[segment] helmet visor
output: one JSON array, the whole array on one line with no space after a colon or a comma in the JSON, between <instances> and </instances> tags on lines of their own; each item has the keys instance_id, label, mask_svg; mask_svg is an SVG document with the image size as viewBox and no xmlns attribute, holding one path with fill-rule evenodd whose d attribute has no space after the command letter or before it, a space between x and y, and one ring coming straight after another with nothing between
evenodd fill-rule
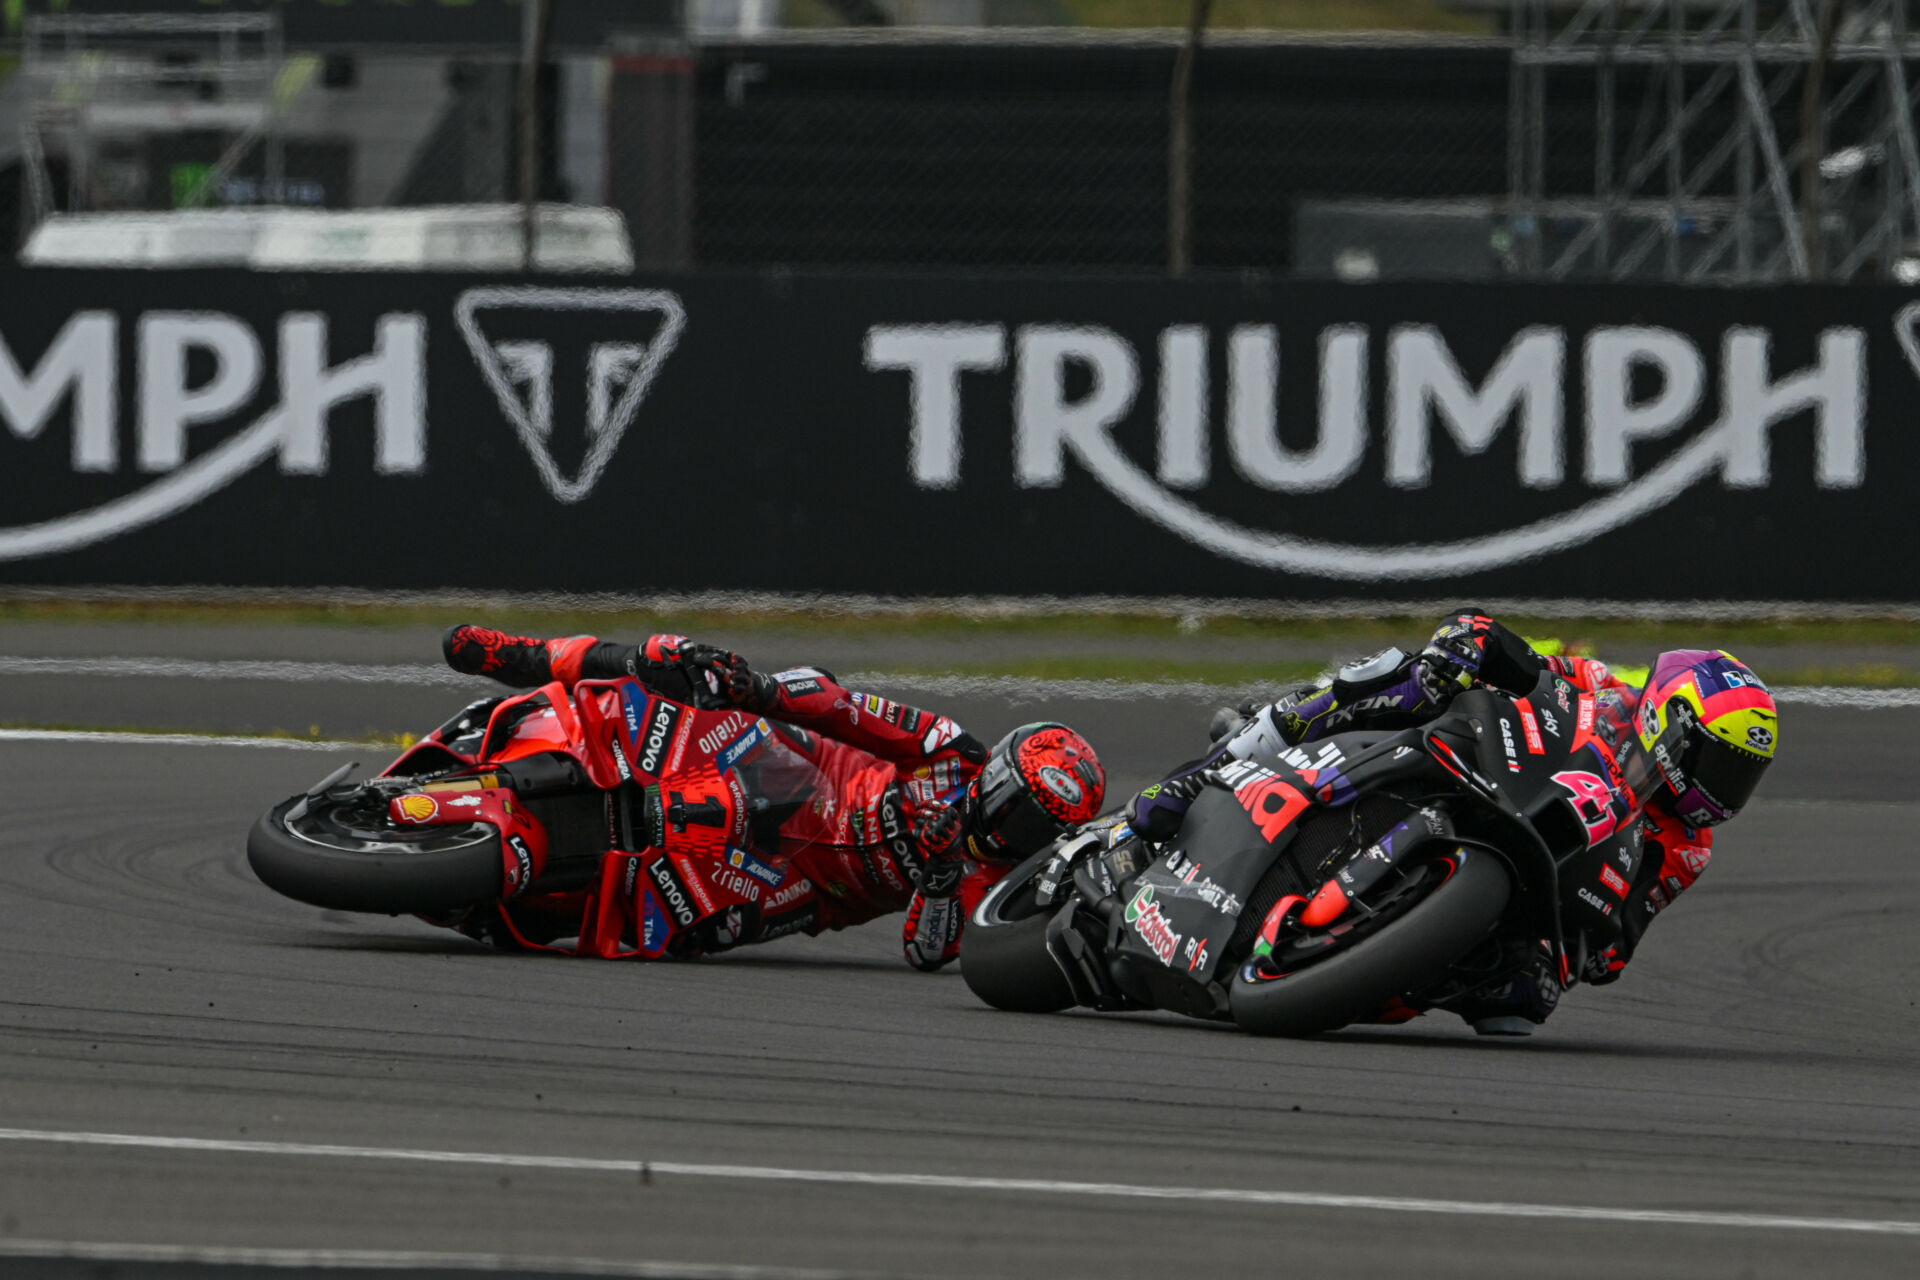
<instances>
[{"instance_id":1,"label":"helmet visor","mask_svg":"<svg viewBox=\"0 0 1920 1280\"><path fill-rule=\"evenodd\" d=\"M980 801L976 829L992 844L1011 855L1026 857L1050 844L1064 832L1066 825L1047 813L1015 778L1013 785L998 787L983 794Z\"/></svg>"},{"instance_id":2,"label":"helmet visor","mask_svg":"<svg viewBox=\"0 0 1920 1280\"><path fill-rule=\"evenodd\" d=\"M1703 727L1695 729L1690 738L1682 766L1689 782L1730 816L1743 807L1751 797L1771 762L1769 758L1736 747L1709 733Z\"/></svg>"}]
</instances>

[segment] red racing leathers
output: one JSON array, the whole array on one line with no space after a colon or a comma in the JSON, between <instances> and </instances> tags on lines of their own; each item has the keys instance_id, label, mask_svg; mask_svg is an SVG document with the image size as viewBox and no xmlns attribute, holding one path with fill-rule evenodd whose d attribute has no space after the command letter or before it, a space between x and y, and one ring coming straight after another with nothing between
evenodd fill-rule
<instances>
[{"instance_id":1,"label":"red racing leathers","mask_svg":"<svg viewBox=\"0 0 1920 1280\"><path fill-rule=\"evenodd\" d=\"M970 841L945 841L930 860L918 839L927 820L961 801L986 760L985 748L951 719L873 695L848 691L824 670L798 668L758 679L759 705L739 712L743 728L760 714L782 726L783 740L820 773L822 785L812 802L781 822L781 843L797 846L785 878L758 904L762 919L752 941L841 929L904 910L903 947L909 964L934 970L956 958L965 917L1008 866L980 859ZM569 689L580 680L629 675L660 695L684 702L722 687L682 661L695 647L683 636L655 635L639 646L610 645L588 635L543 642L550 675ZM523 942L523 920L546 909L556 929L578 905L557 899L547 905L526 899L514 904L507 931ZM696 927L669 949L683 956L737 944L720 926ZM494 936L483 921L466 930Z\"/></svg>"}]
</instances>

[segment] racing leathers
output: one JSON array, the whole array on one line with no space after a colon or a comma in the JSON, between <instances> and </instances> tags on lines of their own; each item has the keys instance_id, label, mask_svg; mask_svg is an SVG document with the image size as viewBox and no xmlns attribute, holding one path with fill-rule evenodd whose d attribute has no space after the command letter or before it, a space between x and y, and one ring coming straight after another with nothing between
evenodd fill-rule
<instances>
[{"instance_id":1,"label":"racing leathers","mask_svg":"<svg viewBox=\"0 0 1920 1280\"><path fill-rule=\"evenodd\" d=\"M782 881L763 896L754 936L738 937L725 919L703 920L672 946L672 954L691 955L792 934L838 930L906 910L901 941L907 961L919 970L935 970L957 958L964 918L1009 865L987 859L967 831L965 795L987 758L986 748L951 719L873 695L849 691L823 670L805 667L770 674L753 672L739 656L674 635L658 634L639 645L624 645L585 635L541 642L465 626L448 634L447 657L452 666L523 685L556 679L569 689L581 679L634 678L655 694L695 705L738 708L744 728L755 715L773 722L785 743L817 769L824 783L814 801L782 821L781 836L798 847ZM561 920L572 904L521 899L511 907L508 928L518 939L523 922L546 906Z\"/></svg>"},{"instance_id":2,"label":"racing leathers","mask_svg":"<svg viewBox=\"0 0 1920 1280\"><path fill-rule=\"evenodd\" d=\"M1341 668L1333 677L1290 693L1267 705L1247 704L1215 725L1216 744L1211 752L1137 794L1126 811L1132 828L1153 841L1165 840L1175 832L1212 769L1229 760L1282 753L1337 732L1355 729L1392 731L1421 724L1443 713L1455 693L1477 683L1521 697L1533 691L1542 673L1550 671L1593 696L1593 733L1608 753L1618 756L1632 739L1642 690L1618 677L1604 663L1585 657L1543 654L1480 610L1464 610L1442 622L1425 648L1411 656L1393 649ZM1621 904L1597 937L1589 933L1590 949L1580 980L1601 985L1618 979L1648 925L1697 879L1711 858L1712 831L1688 827L1664 807L1658 794L1644 805L1628 797L1631 818L1608 834L1640 854L1620 860L1633 868ZM1514 1014L1534 1023L1543 1022L1574 975L1554 972L1543 955L1525 958L1519 974L1448 1005L1475 1023ZM1596 813L1616 797L1596 798Z\"/></svg>"}]
</instances>

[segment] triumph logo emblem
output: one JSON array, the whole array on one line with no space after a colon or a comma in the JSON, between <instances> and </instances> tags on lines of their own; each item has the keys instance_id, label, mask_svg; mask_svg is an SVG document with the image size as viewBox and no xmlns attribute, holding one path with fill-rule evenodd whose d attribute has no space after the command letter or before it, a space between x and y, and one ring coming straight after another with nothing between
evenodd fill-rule
<instances>
[{"instance_id":1,"label":"triumph logo emblem","mask_svg":"<svg viewBox=\"0 0 1920 1280\"><path fill-rule=\"evenodd\" d=\"M561 503L578 503L592 492L632 422L662 364L676 346L685 323L685 311L677 295L667 291L635 289L578 289L512 286L475 288L460 295L454 314L465 343L552 496ZM578 317L594 317L597 334L581 343L583 400L556 414L556 392L576 385L561 380L555 333L578 328ZM558 460L566 452L556 425L574 421L585 422L585 444L571 478Z\"/></svg>"},{"instance_id":2,"label":"triumph logo emblem","mask_svg":"<svg viewBox=\"0 0 1920 1280\"><path fill-rule=\"evenodd\" d=\"M1246 322L1222 329L1179 323L1160 330L1144 372L1141 346L1115 329L1088 324L917 324L872 326L866 333L864 367L909 374L908 471L920 489L949 490L962 481L964 373L978 386L1005 370L1012 422L1012 480L1019 489L1058 489L1075 466L1140 517L1227 560L1297 575L1363 581L1422 579L1521 563L1576 547L1637 521L1715 478L1725 489L1762 489L1771 484L1774 426L1811 418L1815 486L1848 490L1864 484L1868 350L1865 329L1845 324L1823 329L1797 367L1777 367L1770 330L1742 324L1699 336L1647 325L1531 325L1512 331L1490 367L1463 368L1444 333L1432 324L1327 324L1317 332L1317 365L1282 378L1280 327ZM1354 543L1246 525L1200 504L1217 473L1214 438L1220 435L1236 484L1286 498L1340 490L1372 462L1385 486L1411 494L1434 486L1436 455L1482 455L1506 435L1520 491L1582 487L1559 512L1446 542ZM1154 460L1146 466L1121 445L1122 428L1143 418L1155 424ZM1896 337L1920 373L1915 306L1895 318ZM1312 443L1299 442L1294 420L1313 424ZM1225 366L1221 396L1211 386L1215 364ZM1143 392L1158 402L1142 413Z\"/></svg>"}]
</instances>

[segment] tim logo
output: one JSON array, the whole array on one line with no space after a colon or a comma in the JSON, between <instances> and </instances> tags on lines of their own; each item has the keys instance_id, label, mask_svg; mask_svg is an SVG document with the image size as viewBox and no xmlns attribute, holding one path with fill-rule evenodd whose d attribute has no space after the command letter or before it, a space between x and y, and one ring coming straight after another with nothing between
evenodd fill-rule
<instances>
[{"instance_id":1,"label":"tim logo","mask_svg":"<svg viewBox=\"0 0 1920 1280\"><path fill-rule=\"evenodd\" d=\"M1844 324L1819 331L1810 358L1776 368L1773 335L1766 328L1737 325L1707 339L1654 325L1528 326L1511 333L1489 366L1464 369L1440 329L1425 323L1327 325L1315 335L1316 361L1283 373L1279 326L1250 322L1233 326L1171 325L1145 353L1114 329L1091 325L877 325L865 333L865 368L909 374L909 470L918 487L939 490L960 484L963 448L962 384L1011 397L1013 483L1023 489L1054 489L1077 466L1138 515L1218 555L1261 568L1327 578L1382 581L1485 570L1573 548L1640 519L1711 478L1730 489L1763 489L1771 483L1772 429L1792 418L1812 419L1813 480L1821 489L1852 489L1864 483L1868 361L1866 330ZM1598 494L1569 502L1567 509L1505 530L1451 541L1397 545L1346 543L1251 527L1206 509L1197 499L1221 471L1274 496L1329 493L1371 469L1393 490L1431 488L1436 454L1479 455L1499 441L1512 448L1520 489L1553 490L1576 481ZM1150 396L1155 447L1150 466L1123 451L1114 435ZM1920 374L1915 305L1893 317L1895 336Z\"/></svg>"},{"instance_id":2,"label":"tim logo","mask_svg":"<svg viewBox=\"0 0 1920 1280\"><path fill-rule=\"evenodd\" d=\"M676 294L660 290L490 287L466 291L456 303L456 321L467 347L553 498L564 503L578 503L592 492L635 417L663 362L676 346L685 323L685 311ZM560 424L583 424L583 433L569 439Z\"/></svg>"}]
</instances>

